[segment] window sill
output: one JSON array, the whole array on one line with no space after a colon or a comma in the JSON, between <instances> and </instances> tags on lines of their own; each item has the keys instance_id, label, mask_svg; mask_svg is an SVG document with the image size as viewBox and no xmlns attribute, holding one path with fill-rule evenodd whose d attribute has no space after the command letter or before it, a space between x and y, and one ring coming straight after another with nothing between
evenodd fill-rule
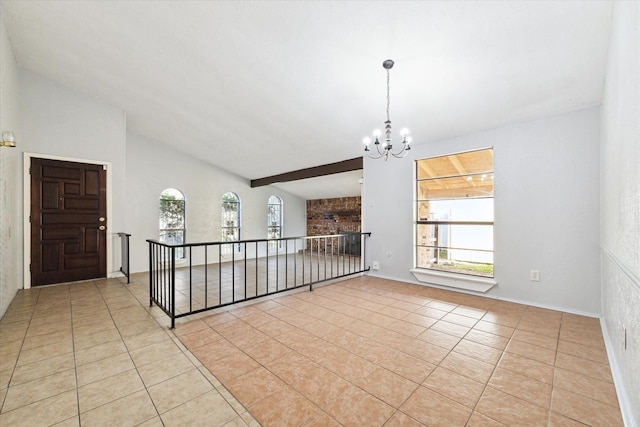
<instances>
[{"instance_id":1,"label":"window sill","mask_svg":"<svg viewBox=\"0 0 640 427\"><path fill-rule=\"evenodd\" d=\"M411 269L410 271L418 281L425 283L433 284L472 291L484 293L488 291L498 284L494 279L467 275L455 274L424 269Z\"/></svg>"}]
</instances>

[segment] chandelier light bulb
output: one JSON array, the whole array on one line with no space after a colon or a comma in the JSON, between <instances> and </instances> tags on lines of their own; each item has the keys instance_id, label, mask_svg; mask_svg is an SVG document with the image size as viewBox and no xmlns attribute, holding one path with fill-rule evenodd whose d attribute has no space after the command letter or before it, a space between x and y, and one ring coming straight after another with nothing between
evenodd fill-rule
<instances>
[{"instance_id":1,"label":"chandelier light bulb","mask_svg":"<svg viewBox=\"0 0 640 427\"><path fill-rule=\"evenodd\" d=\"M406 137L405 138L406 144L408 145L412 143L412 137L408 136Z\"/></svg>"},{"instance_id":2,"label":"chandelier light bulb","mask_svg":"<svg viewBox=\"0 0 640 427\"><path fill-rule=\"evenodd\" d=\"M400 134L403 138L404 137L408 136L409 132L410 131L406 128L402 128L400 132Z\"/></svg>"},{"instance_id":3,"label":"chandelier light bulb","mask_svg":"<svg viewBox=\"0 0 640 427\"><path fill-rule=\"evenodd\" d=\"M362 142L366 146L364 147L368 147L371 142L371 139L367 137L365 137Z\"/></svg>"},{"instance_id":4,"label":"chandelier light bulb","mask_svg":"<svg viewBox=\"0 0 640 427\"><path fill-rule=\"evenodd\" d=\"M381 132L380 129L377 129L373 131L373 135L376 139L377 138L381 136Z\"/></svg>"}]
</instances>

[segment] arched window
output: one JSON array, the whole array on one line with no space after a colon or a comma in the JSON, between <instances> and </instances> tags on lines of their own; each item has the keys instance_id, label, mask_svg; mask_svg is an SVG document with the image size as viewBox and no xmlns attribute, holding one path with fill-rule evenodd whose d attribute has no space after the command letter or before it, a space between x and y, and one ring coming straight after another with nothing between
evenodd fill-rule
<instances>
[{"instance_id":1,"label":"arched window","mask_svg":"<svg viewBox=\"0 0 640 427\"><path fill-rule=\"evenodd\" d=\"M241 205L239 196L232 192L227 192L222 196L221 213L221 241L228 242L239 241L241 237ZM233 250L233 245L223 245L222 249L224 253L231 253ZM238 252L240 249L240 245L238 245Z\"/></svg>"},{"instance_id":2,"label":"arched window","mask_svg":"<svg viewBox=\"0 0 640 427\"><path fill-rule=\"evenodd\" d=\"M281 198L277 196L270 196L268 200L267 221L267 239L278 239L282 237L282 213L283 203Z\"/></svg>"},{"instance_id":3,"label":"arched window","mask_svg":"<svg viewBox=\"0 0 640 427\"><path fill-rule=\"evenodd\" d=\"M161 193L159 201L159 241L164 243L179 244L185 243L186 237L185 204L185 198L182 192L173 188L168 188ZM184 248L176 248L176 259L181 259L185 258L185 253Z\"/></svg>"}]
</instances>

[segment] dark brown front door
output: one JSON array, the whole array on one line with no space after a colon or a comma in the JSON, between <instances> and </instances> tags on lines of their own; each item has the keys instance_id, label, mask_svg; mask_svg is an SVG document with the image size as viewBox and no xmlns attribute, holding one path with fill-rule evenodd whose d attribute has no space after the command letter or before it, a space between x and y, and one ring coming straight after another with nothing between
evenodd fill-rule
<instances>
[{"instance_id":1,"label":"dark brown front door","mask_svg":"<svg viewBox=\"0 0 640 427\"><path fill-rule=\"evenodd\" d=\"M102 165L86 164L65 161L31 158L31 282L33 286L106 277L106 172Z\"/></svg>"}]
</instances>

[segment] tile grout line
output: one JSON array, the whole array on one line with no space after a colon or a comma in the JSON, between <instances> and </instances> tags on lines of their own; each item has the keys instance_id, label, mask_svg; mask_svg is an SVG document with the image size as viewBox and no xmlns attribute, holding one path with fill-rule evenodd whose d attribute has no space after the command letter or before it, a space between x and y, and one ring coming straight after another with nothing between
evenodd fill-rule
<instances>
[{"instance_id":1,"label":"tile grout line","mask_svg":"<svg viewBox=\"0 0 640 427\"><path fill-rule=\"evenodd\" d=\"M164 422L158 409L156 404L151 395L148 388L141 375L137 365L133 359L130 348L126 343L118 325L113 317L113 314L111 309L104 298L104 295L100 289L99 289L109 313L112 320L120 338L127 351L129 357L139 378L143 385L148 398L152 405L160 422L164 425ZM136 301L138 304L142 305L135 295L131 292L130 287L124 286L124 284L121 284L127 291ZM145 310L150 317L163 329L162 325L158 322L156 318L152 316L147 310ZM155 417L150 418L139 423L140 424L144 423L154 418ZM134 393L131 393L125 397L129 396Z\"/></svg>"},{"instance_id":2,"label":"tile grout line","mask_svg":"<svg viewBox=\"0 0 640 427\"><path fill-rule=\"evenodd\" d=\"M76 394L77 414L78 422L78 426L82 427L81 415L80 400L80 388L78 380L78 374L76 354L75 331L73 320L74 319L73 312L73 304L71 298L71 292L69 296L70 311L71 317L70 321L71 323L71 334L72 348L74 368L76 389L75 388ZM97 288L94 282L92 280L92 285Z\"/></svg>"},{"instance_id":3,"label":"tile grout line","mask_svg":"<svg viewBox=\"0 0 640 427\"><path fill-rule=\"evenodd\" d=\"M487 415L477 411L477 408L489 385L489 383L502 359L503 359L507 348L512 340L516 330L522 319L526 310L524 310L520 316L517 323L513 328L513 331L509 337L509 340L505 346L500 357L496 362L490 376L489 377L484 385L483 389L475 404L473 408L470 416L467 422L470 420L474 413L477 413L499 423L502 423Z\"/></svg>"},{"instance_id":4,"label":"tile grout line","mask_svg":"<svg viewBox=\"0 0 640 427\"><path fill-rule=\"evenodd\" d=\"M2 404L0 406L0 415L5 413L3 410L7 399L15 371L17 368L18 361L26 340L27 334L31 324L37 303L40 297L40 290L38 290L37 296L29 317L29 322L25 330L15 362L11 370L11 374L7 383L6 393L3 398ZM13 409L18 409L17 407ZM6 412L11 412L10 410Z\"/></svg>"}]
</instances>

